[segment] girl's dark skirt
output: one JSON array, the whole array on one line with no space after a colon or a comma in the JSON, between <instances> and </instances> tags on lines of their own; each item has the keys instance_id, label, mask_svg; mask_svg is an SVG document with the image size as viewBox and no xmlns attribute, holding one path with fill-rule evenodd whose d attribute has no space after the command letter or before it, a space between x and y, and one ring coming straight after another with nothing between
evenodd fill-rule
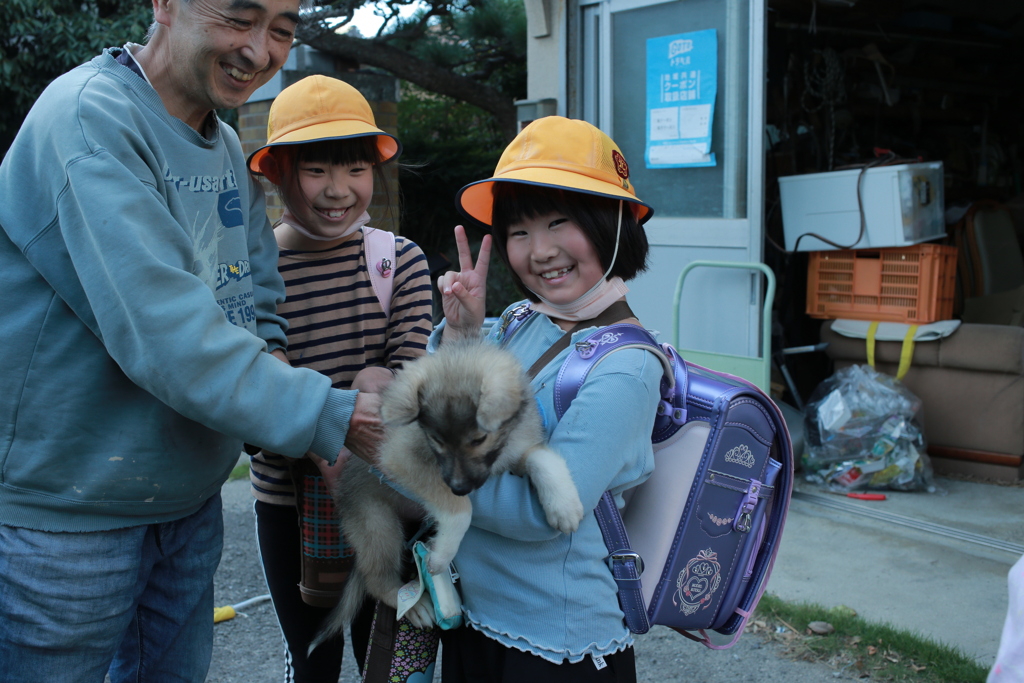
<instances>
[{"instance_id":1,"label":"girl's dark skirt","mask_svg":"<svg viewBox=\"0 0 1024 683\"><path fill-rule=\"evenodd\" d=\"M605 668L599 669L591 656L575 664L566 663L555 664L538 656L505 646L469 627L442 632L442 683L636 683L634 652L632 647L604 657Z\"/></svg>"}]
</instances>

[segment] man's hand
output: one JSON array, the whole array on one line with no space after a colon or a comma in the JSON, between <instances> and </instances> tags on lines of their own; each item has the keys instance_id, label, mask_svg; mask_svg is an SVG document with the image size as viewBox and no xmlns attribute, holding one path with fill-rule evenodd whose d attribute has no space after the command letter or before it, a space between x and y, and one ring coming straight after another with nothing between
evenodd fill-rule
<instances>
[{"instance_id":1,"label":"man's hand","mask_svg":"<svg viewBox=\"0 0 1024 683\"><path fill-rule=\"evenodd\" d=\"M380 415L380 398L379 394L361 391L357 394L355 408L351 417L345 445L353 454L371 464L375 464L377 451L384 436L384 430Z\"/></svg>"},{"instance_id":2,"label":"man's hand","mask_svg":"<svg viewBox=\"0 0 1024 683\"><path fill-rule=\"evenodd\" d=\"M325 481L329 492L335 491L337 479L340 479L343 470L353 453L346 448L342 448L334 464L330 465L322 458L311 452L307 453L307 457L316 465Z\"/></svg>"},{"instance_id":3,"label":"man's hand","mask_svg":"<svg viewBox=\"0 0 1024 683\"><path fill-rule=\"evenodd\" d=\"M473 262L468 240L463 226L456 226L455 235L459 256L460 272L451 271L438 278L438 288L442 295L442 305L446 321L444 340L478 337L484 321L486 286L491 246L491 235L485 235L482 241L475 266Z\"/></svg>"},{"instance_id":4,"label":"man's hand","mask_svg":"<svg viewBox=\"0 0 1024 683\"><path fill-rule=\"evenodd\" d=\"M389 383L393 380L395 376L391 369L379 366L370 366L362 369L354 378L351 387L353 389L357 389L362 392L368 392L376 394L380 394Z\"/></svg>"}]
</instances>

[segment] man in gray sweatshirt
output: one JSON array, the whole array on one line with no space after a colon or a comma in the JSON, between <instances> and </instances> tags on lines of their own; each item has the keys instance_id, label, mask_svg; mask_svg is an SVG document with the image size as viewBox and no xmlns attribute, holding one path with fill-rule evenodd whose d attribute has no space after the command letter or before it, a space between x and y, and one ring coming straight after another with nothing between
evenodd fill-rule
<instances>
[{"instance_id":1,"label":"man in gray sweatshirt","mask_svg":"<svg viewBox=\"0 0 1024 683\"><path fill-rule=\"evenodd\" d=\"M112 680L204 680L212 652L212 580L223 545L219 490L238 458L243 441L295 458L309 451L332 463L344 444L359 454L371 453L380 434L376 395L331 389L328 378L310 370L294 369L271 356L285 344L286 322L275 313L285 291L276 269L277 250L259 185L250 178L236 133L216 117L214 109L239 107L285 63L299 17L299 0L153 0L155 27L147 44L112 48L54 81L39 97L0 167L0 415L0 680L101 680L108 669Z\"/></svg>"}]
</instances>

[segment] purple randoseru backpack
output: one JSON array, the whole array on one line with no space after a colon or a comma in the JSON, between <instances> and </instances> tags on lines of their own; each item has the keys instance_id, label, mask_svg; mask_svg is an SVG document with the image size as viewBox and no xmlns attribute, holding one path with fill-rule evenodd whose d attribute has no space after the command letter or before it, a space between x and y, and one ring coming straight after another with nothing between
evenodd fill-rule
<instances>
[{"instance_id":1,"label":"purple randoseru backpack","mask_svg":"<svg viewBox=\"0 0 1024 683\"><path fill-rule=\"evenodd\" d=\"M628 629L635 633L646 633L652 623L667 626L716 650L735 645L766 587L778 550L792 491L793 457L791 440L780 410L764 392L745 380L685 362L669 344L660 345L648 331L629 323L603 327L575 345L560 369L555 387L555 408L560 419L593 368L610 353L623 348L643 348L656 354L667 372L661 384L662 397L652 436L655 460L654 472L646 482L624 493L625 507L620 514L612 495L606 492L595 512L609 551L608 563L619 588L619 599ZM732 636L727 644L713 644L706 630Z\"/></svg>"}]
</instances>

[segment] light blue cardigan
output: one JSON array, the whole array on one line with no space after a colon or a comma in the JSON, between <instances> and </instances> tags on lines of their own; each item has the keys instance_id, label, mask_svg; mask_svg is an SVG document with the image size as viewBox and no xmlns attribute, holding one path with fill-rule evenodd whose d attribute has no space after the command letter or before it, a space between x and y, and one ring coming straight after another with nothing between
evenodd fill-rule
<instances>
[{"instance_id":1,"label":"light blue cardigan","mask_svg":"<svg viewBox=\"0 0 1024 683\"><path fill-rule=\"evenodd\" d=\"M509 647L535 654L556 663L616 653L633 643L617 601L617 588L603 559L607 553L594 514L586 514L578 531L566 536L548 526L536 496L526 479L508 473L495 477L472 495L473 521L456 558L467 620L471 627ZM663 370L654 355L640 349L627 349L614 353L594 369L561 421L556 423L553 402L554 378L569 350L561 352L531 383L543 414L551 446L566 459L585 509L592 510L605 490L618 492L643 482L653 471L651 436ZM536 313L520 327L507 346L528 368L564 333L548 318ZM432 334L429 350L437 349L444 323ZM574 341L594 331L590 328L575 333ZM500 323L488 334L492 341L499 332Z\"/></svg>"}]
</instances>

